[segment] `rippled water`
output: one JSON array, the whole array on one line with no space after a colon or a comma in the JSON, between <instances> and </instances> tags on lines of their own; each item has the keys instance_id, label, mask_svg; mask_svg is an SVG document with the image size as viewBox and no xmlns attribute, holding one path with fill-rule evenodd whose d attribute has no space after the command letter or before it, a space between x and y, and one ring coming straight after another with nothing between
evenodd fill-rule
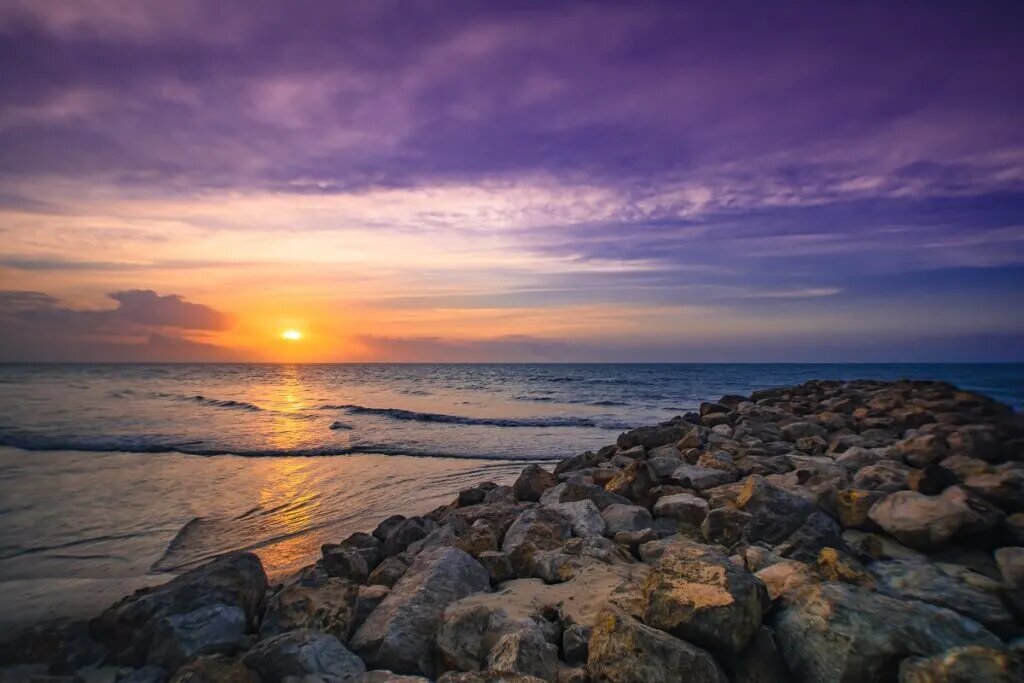
<instances>
[{"instance_id":1,"label":"rippled water","mask_svg":"<svg viewBox=\"0 0 1024 683\"><path fill-rule=\"evenodd\" d=\"M941 378L1023 408L1024 365L39 365L0 365L0 604L8 605L0 626L50 615L91 611L131 587L189 567L227 550L250 549L260 554L270 572L280 574L312 561L323 542L336 541L355 530L369 530L386 515L422 513L450 500L458 490L479 481L511 482L528 459L555 459L609 443L626 427L652 423L696 407L703 400L816 378Z\"/></svg>"}]
</instances>

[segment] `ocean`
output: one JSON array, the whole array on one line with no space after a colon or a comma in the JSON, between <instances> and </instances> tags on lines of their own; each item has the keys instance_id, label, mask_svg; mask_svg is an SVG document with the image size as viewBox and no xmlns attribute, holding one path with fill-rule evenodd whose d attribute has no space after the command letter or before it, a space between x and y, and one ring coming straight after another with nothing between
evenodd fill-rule
<instances>
[{"instance_id":1,"label":"ocean","mask_svg":"<svg viewBox=\"0 0 1024 683\"><path fill-rule=\"evenodd\" d=\"M323 542L337 541L394 513L422 513L447 502L462 488L487 480L510 484L525 462L556 460L613 442L620 431L695 409L701 401L819 378L941 379L1024 409L1024 364L426 364L294 365L254 364L48 365L0 365L0 601L10 606L1 627L85 610L130 588L160 580L227 550L257 551L271 574L278 577L314 560Z\"/></svg>"}]
</instances>

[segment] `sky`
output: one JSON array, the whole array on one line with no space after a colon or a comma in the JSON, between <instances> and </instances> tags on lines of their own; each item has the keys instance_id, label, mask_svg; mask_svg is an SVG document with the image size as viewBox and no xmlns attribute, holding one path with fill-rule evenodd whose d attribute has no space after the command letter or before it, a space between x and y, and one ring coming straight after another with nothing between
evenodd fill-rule
<instances>
[{"instance_id":1,"label":"sky","mask_svg":"<svg viewBox=\"0 0 1024 683\"><path fill-rule=\"evenodd\" d=\"M1024 361L1024 2L528 2L265 0L0 0L0 360L35 361L895 361Z\"/></svg>"}]
</instances>

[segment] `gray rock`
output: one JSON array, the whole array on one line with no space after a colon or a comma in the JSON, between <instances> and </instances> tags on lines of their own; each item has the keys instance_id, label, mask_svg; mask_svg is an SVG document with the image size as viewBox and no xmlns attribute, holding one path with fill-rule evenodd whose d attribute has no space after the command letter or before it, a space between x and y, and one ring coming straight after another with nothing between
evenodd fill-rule
<instances>
[{"instance_id":1,"label":"gray rock","mask_svg":"<svg viewBox=\"0 0 1024 683\"><path fill-rule=\"evenodd\" d=\"M805 421L794 422L781 426L781 432L784 439L788 441L794 442L801 438L817 436L823 438L828 438L828 430L814 423Z\"/></svg>"},{"instance_id":2,"label":"gray rock","mask_svg":"<svg viewBox=\"0 0 1024 683\"><path fill-rule=\"evenodd\" d=\"M420 517L414 517L397 521L387 532L383 545L384 554L389 557L402 552L411 544L424 538L432 531L435 525L430 521Z\"/></svg>"},{"instance_id":3,"label":"gray rock","mask_svg":"<svg viewBox=\"0 0 1024 683\"><path fill-rule=\"evenodd\" d=\"M366 673L361 683L430 683L429 679L418 676L409 676L397 674L390 671L382 670L373 670Z\"/></svg>"},{"instance_id":4,"label":"gray rock","mask_svg":"<svg viewBox=\"0 0 1024 683\"><path fill-rule=\"evenodd\" d=\"M618 503L629 504L630 500L623 496L612 493L599 486L569 481L561 483L549 489L541 496L540 503L546 505L584 500L590 500L601 510L612 504Z\"/></svg>"},{"instance_id":5,"label":"gray rock","mask_svg":"<svg viewBox=\"0 0 1024 683\"><path fill-rule=\"evenodd\" d=\"M714 683L727 683L726 677L712 656L707 651L640 623L618 608L607 608L598 614L588 646L587 668L594 680L606 683Z\"/></svg>"},{"instance_id":6,"label":"gray rock","mask_svg":"<svg viewBox=\"0 0 1024 683\"><path fill-rule=\"evenodd\" d=\"M672 478L678 481L682 486L700 491L733 482L736 477L731 473L723 470L709 469L692 465L681 465L672 473Z\"/></svg>"},{"instance_id":7,"label":"gray rock","mask_svg":"<svg viewBox=\"0 0 1024 683\"><path fill-rule=\"evenodd\" d=\"M900 663L899 678L900 683L1017 683L1024 680L1024 667L1020 659L1004 651L976 646L969 646L952 649L928 658L907 658Z\"/></svg>"},{"instance_id":8,"label":"gray rock","mask_svg":"<svg viewBox=\"0 0 1024 683\"><path fill-rule=\"evenodd\" d=\"M1024 467L1017 463L1000 466L991 472L975 474L966 478L963 486L989 502L1011 512L1024 509Z\"/></svg>"},{"instance_id":9,"label":"gray rock","mask_svg":"<svg viewBox=\"0 0 1024 683\"><path fill-rule=\"evenodd\" d=\"M549 507L567 519L571 524L573 533L578 537L597 536L604 536L606 526L600 511L591 500L582 500L573 502L550 504Z\"/></svg>"},{"instance_id":10,"label":"gray rock","mask_svg":"<svg viewBox=\"0 0 1024 683\"><path fill-rule=\"evenodd\" d=\"M753 518L751 514L738 510L724 507L710 510L701 524L701 530L704 537L708 542L731 548L742 540L746 532L747 527Z\"/></svg>"},{"instance_id":11,"label":"gray rock","mask_svg":"<svg viewBox=\"0 0 1024 683\"><path fill-rule=\"evenodd\" d=\"M513 489L516 500L535 502L539 500L542 493L557 483L555 475L536 464L532 464L524 468L514 484Z\"/></svg>"},{"instance_id":12,"label":"gray rock","mask_svg":"<svg viewBox=\"0 0 1024 683\"><path fill-rule=\"evenodd\" d=\"M1006 586L1014 591L1024 588L1024 547L1004 547L997 549L994 553L994 557Z\"/></svg>"},{"instance_id":13,"label":"gray rock","mask_svg":"<svg viewBox=\"0 0 1024 683\"><path fill-rule=\"evenodd\" d=\"M605 489L614 494L620 495L639 504L648 505L651 501L650 490L658 484L658 476L645 461L637 461L627 466L605 485Z\"/></svg>"},{"instance_id":14,"label":"gray rock","mask_svg":"<svg viewBox=\"0 0 1024 683\"><path fill-rule=\"evenodd\" d=\"M480 670L486 663L489 651L500 635L520 625L511 621L503 610L496 610L484 605L462 605L457 603L446 609L435 639L437 650L444 668L466 671Z\"/></svg>"},{"instance_id":15,"label":"gray rock","mask_svg":"<svg viewBox=\"0 0 1024 683\"><path fill-rule=\"evenodd\" d=\"M524 544L529 543L539 550L553 549L561 546L562 542L572 536L572 528L568 519L549 505L527 509L518 517L505 534L502 545L502 550L511 554Z\"/></svg>"},{"instance_id":16,"label":"gray rock","mask_svg":"<svg viewBox=\"0 0 1024 683\"><path fill-rule=\"evenodd\" d=\"M905 491L896 492L874 504L869 511L869 518L901 542L911 547L924 550L936 548L955 538L988 530L999 523L1003 515L998 509L958 486L947 489L938 496L926 496L917 492Z\"/></svg>"},{"instance_id":17,"label":"gray rock","mask_svg":"<svg viewBox=\"0 0 1024 683\"><path fill-rule=\"evenodd\" d=\"M380 605L390 592L390 588L382 585L359 586L358 595L356 605L356 614L350 630L352 633L361 626L373 611Z\"/></svg>"},{"instance_id":18,"label":"gray rock","mask_svg":"<svg viewBox=\"0 0 1024 683\"><path fill-rule=\"evenodd\" d=\"M335 636L343 643L347 641L355 621L359 586L353 582L338 578L329 578L319 585L308 586L297 583L287 585L268 599L261 622L259 634L261 639L291 631L305 629L324 632Z\"/></svg>"},{"instance_id":19,"label":"gray rock","mask_svg":"<svg viewBox=\"0 0 1024 683\"><path fill-rule=\"evenodd\" d=\"M647 465L651 468L656 477L661 478L671 477L675 471L681 465L681 460L677 457L672 458L664 457L652 457L646 461ZM665 448L675 448L672 446L662 447Z\"/></svg>"},{"instance_id":20,"label":"gray rock","mask_svg":"<svg viewBox=\"0 0 1024 683\"><path fill-rule=\"evenodd\" d=\"M242 662L259 675L264 683L283 683L292 677L301 679L307 676L316 676L332 681L355 683L361 681L366 669L362 660L350 651L334 636L307 630L299 630L282 634L259 642L243 656Z\"/></svg>"},{"instance_id":21,"label":"gray rock","mask_svg":"<svg viewBox=\"0 0 1024 683\"><path fill-rule=\"evenodd\" d=\"M334 544L326 544L322 546L323 566L329 576L350 580L356 583L362 583L366 581L370 571L369 565L363 553L359 549L347 546Z\"/></svg>"},{"instance_id":22,"label":"gray rock","mask_svg":"<svg viewBox=\"0 0 1024 683\"><path fill-rule=\"evenodd\" d=\"M647 509L638 505L624 504L613 504L605 508L601 514L606 526L606 534L613 536L621 532L634 532L649 528L653 522L653 518Z\"/></svg>"},{"instance_id":23,"label":"gray rock","mask_svg":"<svg viewBox=\"0 0 1024 683\"><path fill-rule=\"evenodd\" d=\"M665 426L661 425L646 427L641 427L619 435L617 442L618 447L625 450L638 446L642 446L646 449L653 449L664 445L679 442L692 427L684 422L677 425Z\"/></svg>"},{"instance_id":24,"label":"gray rock","mask_svg":"<svg viewBox=\"0 0 1024 683\"><path fill-rule=\"evenodd\" d=\"M508 553L501 551L490 551L481 553L476 559L485 569L488 573L493 584L498 584L511 579L515 578L515 573Z\"/></svg>"},{"instance_id":25,"label":"gray rock","mask_svg":"<svg viewBox=\"0 0 1024 683\"><path fill-rule=\"evenodd\" d=\"M352 637L351 645L370 665L399 673L431 676L435 675L432 642L446 607L453 602L472 593L489 590L490 578L486 570L475 560L465 552L453 547L442 547L423 551L376 610L372 613Z\"/></svg>"},{"instance_id":26,"label":"gray rock","mask_svg":"<svg viewBox=\"0 0 1024 683\"><path fill-rule=\"evenodd\" d=\"M753 475L746 479L736 499L736 508L753 516L746 530L750 541L761 541L773 545L784 541L805 523L808 517L817 510L814 503L770 482L764 477Z\"/></svg>"},{"instance_id":27,"label":"gray rock","mask_svg":"<svg viewBox=\"0 0 1024 683\"><path fill-rule=\"evenodd\" d=\"M501 636L490 651L487 662L487 669L494 671L517 673L524 673L552 683L557 680L558 668L558 648L546 641L539 628L535 627L520 629Z\"/></svg>"},{"instance_id":28,"label":"gray rock","mask_svg":"<svg viewBox=\"0 0 1024 683\"><path fill-rule=\"evenodd\" d=\"M660 497L652 508L655 516L669 517L697 526L703 522L709 511L708 502L702 498L685 493Z\"/></svg>"},{"instance_id":29,"label":"gray rock","mask_svg":"<svg viewBox=\"0 0 1024 683\"><path fill-rule=\"evenodd\" d=\"M578 624L571 624L563 630L562 639L562 650L565 661L571 663L581 663L586 662L588 653L588 643L591 636L592 628Z\"/></svg>"},{"instance_id":30,"label":"gray rock","mask_svg":"<svg viewBox=\"0 0 1024 683\"><path fill-rule=\"evenodd\" d=\"M385 559L371 572L367 578L367 583L373 585L380 585L391 587L398 581L408 568L407 564L397 556L393 556Z\"/></svg>"},{"instance_id":31,"label":"gray rock","mask_svg":"<svg viewBox=\"0 0 1024 683\"><path fill-rule=\"evenodd\" d=\"M914 601L903 601L878 594L868 589L837 583L812 584L784 595L782 609L776 613L773 624L779 645L796 679L824 683L893 680L899 660L911 656L930 656L954 647L975 644L999 648L1000 640L978 623L945 609Z\"/></svg>"}]
</instances>

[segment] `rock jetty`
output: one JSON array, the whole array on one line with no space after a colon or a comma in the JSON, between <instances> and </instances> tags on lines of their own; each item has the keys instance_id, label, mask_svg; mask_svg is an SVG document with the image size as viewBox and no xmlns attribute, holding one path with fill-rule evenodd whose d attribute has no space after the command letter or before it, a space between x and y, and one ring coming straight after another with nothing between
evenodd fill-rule
<instances>
[{"instance_id":1,"label":"rock jetty","mask_svg":"<svg viewBox=\"0 0 1024 683\"><path fill-rule=\"evenodd\" d=\"M617 443L561 461L552 471L530 464L510 487L487 483L461 492L456 501L421 517L390 517L373 530L324 546L321 560L280 584L270 587L256 555L225 555L166 584L125 598L91 621L40 625L9 642L1 652L8 680L202 683L385 682L735 683L1024 682L1024 421L1007 406L941 382L816 381L703 403L699 411L619 435Z\"/></svg>"}]
</instances>

